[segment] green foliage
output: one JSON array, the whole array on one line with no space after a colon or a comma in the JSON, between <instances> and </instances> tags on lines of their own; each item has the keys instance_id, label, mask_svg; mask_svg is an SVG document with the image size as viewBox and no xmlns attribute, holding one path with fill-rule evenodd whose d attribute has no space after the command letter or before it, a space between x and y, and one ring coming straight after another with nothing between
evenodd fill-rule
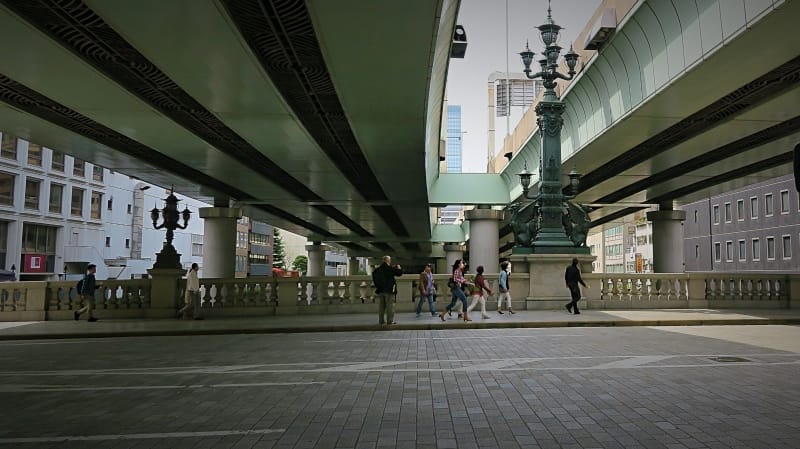
<instances>
[{"instance_id":1,"label":"green foliage","mask_svg":"<svg viewBox=\"0 0 800 449\"><path fill-rule=\"evenodd\" d=\"M303 255L297 255L292 263L292 270L300 271L300 272L305 274L307 272L308 260L307 256Z\"/></svg>"},{"instance_id":2,"label":"green foliage","mask_svg":"<svg viewBox=\"0 0 800 449\"><path fill-rule=\"evenodd\" d=\"M285 269L286 264L285 259L285 252L281 236L278 228L273 228L273 267L276 268Z\"/></svg>"}]
</instances>

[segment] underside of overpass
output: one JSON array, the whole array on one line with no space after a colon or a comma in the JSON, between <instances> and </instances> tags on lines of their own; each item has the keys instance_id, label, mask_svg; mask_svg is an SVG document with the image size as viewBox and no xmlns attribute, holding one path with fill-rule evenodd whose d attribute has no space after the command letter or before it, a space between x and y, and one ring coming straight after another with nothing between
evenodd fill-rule
<instances>
[{"instance_id":1,"label":"underside of overpass","mask_svg":"<svg viewBox=\"0 0 800 449\"><path fill-rule=\"evenodd\" d=\"M315 240L342 241L356 254L429 252L432 227L427 191L438 175L441 108L458 0L409 0L404 2L242 0L127 0L25 1L3 0L0 4L0 120L7 132L157 185L174 187L176 193L217 204L243 206L246 214Z\"/></svg>"}]
</instances>

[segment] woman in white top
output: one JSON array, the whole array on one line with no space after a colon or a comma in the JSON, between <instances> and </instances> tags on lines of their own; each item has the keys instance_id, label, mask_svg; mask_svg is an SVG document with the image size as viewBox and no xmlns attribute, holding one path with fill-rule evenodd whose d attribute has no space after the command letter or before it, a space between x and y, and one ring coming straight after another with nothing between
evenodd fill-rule
<instances>
[{"instance_id":1,"label":"woman in white top","mask_svg":"<svg viewBox=\"0 0 800 449\"><path fill-rule=\"evenodd\" d=\"M177 318L191 317L196 320L203 320L202 313L199 288L200 288L198 273L199 267L197 263L193 263L190 269L187 273L186 291L184 299L185 305L177 312Z\"/></svg>"}]
</instances>

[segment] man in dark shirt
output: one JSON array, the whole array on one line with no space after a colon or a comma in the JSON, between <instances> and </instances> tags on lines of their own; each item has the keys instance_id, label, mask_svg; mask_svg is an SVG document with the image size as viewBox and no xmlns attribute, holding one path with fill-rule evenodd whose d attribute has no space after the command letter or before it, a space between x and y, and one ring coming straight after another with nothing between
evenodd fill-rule
<instances>
[{"instance_id":1,"label":"man in dark shirt","mask_svg":"<svg viewBox=\"0 0 800 449\"><path fill-rule=\"evenodd\" d=\"M573 313L574 308L574 314L580 314L578 303L581 297L581 293L579 284L586 288L590 288L582 279L580 271L578 267L578 258L573 258L571 265L566 268L565 275L565 282L567 287L570 291L572 300L565 306L569 313Z\"/></svg>"},{"instance_id":2,"label":"man in dark shirt","mask_svg":"<svg viewBox=\"0 0 800 449\"><path fill-rule=\"evenodd\" d=\"M89 264L87 267L87 272L82 280L80 291L78 293L84 306L75 312L74 313L74 320L79 320L81 314L88 311L88 322L95 322L99 320L94 316L93 309L94 292L96 288L96 281L95 277L96 269L96 264Z\"/></svg>"},{"instance_id":3,"label":"man in dark shirt","mask_svg":"<svg viewBox=\"0 0 800 449\"><path fill-rule=\"evenodd\" d=\"M394 301L396 292L395 289L396 286L395 277L403 274L400 265L391 266L391 257L387 255L383 257L383 262L372 274L373 283L374 283L379 302L379 324L396 324L394 321ZM386 321L384 321L384 315L385 313Z\"/></svg>"}]
</instances>

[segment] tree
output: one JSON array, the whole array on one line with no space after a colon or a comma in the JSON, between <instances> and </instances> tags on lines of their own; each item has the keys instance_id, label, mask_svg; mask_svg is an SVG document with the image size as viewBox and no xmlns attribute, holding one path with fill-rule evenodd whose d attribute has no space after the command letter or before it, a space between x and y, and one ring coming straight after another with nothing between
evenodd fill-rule
<instances>
[{"instance_id":1,"label":"tree","mask_svg":"<svg viewBox=\"0 0 800 449\"><path fill-rule=\"evenodd\" d=\"M299 255L295 257L295 258L292 264L292 269L300 272L304 274L307 272L308 260L307 256L303 255Z\"/></svg>"},{"instance_id":2,"label":"tree","mask_svg":"<svg viewBox=\"0 0 800 449\"><path fill-rule=\"evenodd\" d=\"M281 236L278 228L273 228L273 267L283 269L285 268L285 253L283 244Z\"/></svg>"}]
</instances>

